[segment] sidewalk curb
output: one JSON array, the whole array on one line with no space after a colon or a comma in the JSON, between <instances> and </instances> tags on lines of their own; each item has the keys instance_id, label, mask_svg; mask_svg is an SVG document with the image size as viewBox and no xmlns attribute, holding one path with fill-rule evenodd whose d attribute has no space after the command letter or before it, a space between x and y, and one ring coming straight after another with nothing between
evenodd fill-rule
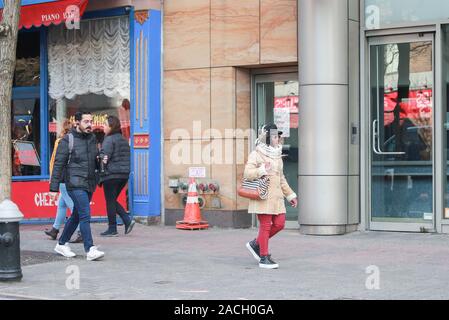
<instances>
[{"instance_id":1,"label":"sidewalk curb","mask_svg":"<svg viewBox=\"0 0 449 320\"><path fill-rule=\"evenodd\" d=\"M54 299L39 297L30 296L15 294L4 293L0 293L0 298L20 300L40 300L47 301L54 300Z\"/></svg>"}]
</instances>

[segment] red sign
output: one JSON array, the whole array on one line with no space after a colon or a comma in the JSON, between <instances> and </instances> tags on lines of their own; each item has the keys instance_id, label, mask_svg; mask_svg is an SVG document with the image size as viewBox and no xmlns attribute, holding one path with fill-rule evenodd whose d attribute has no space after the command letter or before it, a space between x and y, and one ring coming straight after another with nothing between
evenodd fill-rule
<instances>
[{"instance_id":1,"label":"red sign","mask_svg":"<svg viewBox=\"0 0 449 320\"><path fill-rule=\"evenodd\" d=\"M51 2L21 6L20 16L19 29L23 27L28 29L32 27L39 27L42 25L48 26L52 24L57 25L67 20L70 21L78 21L86 9L89 0L62 0ZM0 9L0 22L2 19L2 9Z\"/></svg>"},{"instance_id":2,"label":"red sign","mask_svg":"<svg viewBox=\"0 0 449 320\"><path fill-rule=\"evenodd\" d=\"M400 120L407 118L414 120L421 119L431 119L432 117L433 106L432 102L433 98L433 89L424 89L422 90L410 90L408 99L405 99L399 104L400 108ZM396 107L398 98L398 91L393 92L387 93L386 92L384 102L384 126L390 125L394 120L394 114L393 112Z\"/></svg>"},{"instance_id":3,"label":"red sign","mask_svg":"<svg viewBox=\"0 0 449 320\"><path fill-rule=\"evenodd\" d=\"M290 108L290 113L298 113L299 111L299 97L297 96L288 96L284 97L276 97L274 100L274 107L275 109L280 108Z\"/></svg>"},{"instance_id":4,"label":"red sign","mask_svg":"<svg viewBox=\"0 0 449 320\"><path fill-rule=\"evenodd\" d=\"M149 134L135 134L134 137L134 148L139 149L148 149L150 146L150 139Z\"/></svg>"},{"instance_id":5,"label":"red sign","mask_svg":"<svg viewBox=\"0 0 449 320\"><path fill-rule=\"evenodd\" d=\"M12 201L17 204L20 210L24 214L25 219L48 218L55 218L57 207L57 199L54 203L50 198L49 187L49 181L38 181L36 182L12 182ZM91 204L91 216L106 216L107 214L103 188L97 188L93 196ZM119 203L126 209L126 191L124 188L118 199Z\"/></svg>"}]
</instances>

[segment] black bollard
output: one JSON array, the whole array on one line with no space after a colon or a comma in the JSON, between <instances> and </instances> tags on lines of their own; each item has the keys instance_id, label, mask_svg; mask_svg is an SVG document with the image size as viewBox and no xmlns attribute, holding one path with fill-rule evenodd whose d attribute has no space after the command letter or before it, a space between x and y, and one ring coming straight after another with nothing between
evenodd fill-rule
<instances>
[{"instance_id":1,"label":"black bollard","mask_svg":"<svg viewBox=\"0 0 449 320\"><path fill-rule=\"evenodd\" d=\"M23 217L18 208L15 204L8 200L6 200L0 204L0 281L20 281L23 277L21 268L20 249L20 241L19 222Z\"/></svg>"}]
</instances>

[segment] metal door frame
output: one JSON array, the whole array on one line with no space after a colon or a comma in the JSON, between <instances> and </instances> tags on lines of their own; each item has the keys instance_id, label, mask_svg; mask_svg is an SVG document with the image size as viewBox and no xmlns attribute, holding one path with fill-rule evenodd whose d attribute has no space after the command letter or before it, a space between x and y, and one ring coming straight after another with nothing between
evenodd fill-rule
<instances>
[{"instance_id":1,"label":"metal door frame","mask_svg":"<svg viewBox=\"0 0 449 320\"><path fill-rule=\"evenodd\" d=\"M441 110L440 103L441 90L439 85L436 80L438 79L436 66L441 63L436 64L438 55L436 49L437 40L435 36L435 32L420 33L419 30L415 33L410 34L408 29L406 34L373 37L368 39L366 47L366 54L367 60L365 64L366 73L365 100L367 106L368 112L365 116L367 123L366 127L369 139L366 142L369 147L364 149L367 153L367 182L368 191L365 198L367 202L365 206L367 209L366 228L373 231L388 231L411 232L435 232L438 219L439 208L436 201L437 195L442 190L437 190L437 166L441 166L437 158L440 152L436 152L437 145L442 145L438 140L442 138L436 133L439 132L439 110ZM428 223L382 222L372 222L372 175L373 127L371 89L370 51L371 46L396 43L420 42L421 41L432 41L432 59L433 81L433 130L432 164L433 168L432 191L433 221Z\"/></svg>"}]
</instances>

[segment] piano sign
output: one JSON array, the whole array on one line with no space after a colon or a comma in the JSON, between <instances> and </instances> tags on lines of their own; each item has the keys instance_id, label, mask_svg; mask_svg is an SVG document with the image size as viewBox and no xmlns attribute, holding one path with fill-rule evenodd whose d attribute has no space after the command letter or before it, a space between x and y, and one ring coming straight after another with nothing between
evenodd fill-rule
<instances>
[{"instance_id":1,"label":"piano sign","mask_svg":"<svg viewBox=\"0 0 449 320\"><path fill-rule=\"evenodd\" d=\"M40 162L39 157L36 150L33 142L29 141L18 141L18 140L13 142L14 148L16 152L19 159L20 164L22 165L29 166L33 166L40 167Z\"/></svg>"}]
</instances>

